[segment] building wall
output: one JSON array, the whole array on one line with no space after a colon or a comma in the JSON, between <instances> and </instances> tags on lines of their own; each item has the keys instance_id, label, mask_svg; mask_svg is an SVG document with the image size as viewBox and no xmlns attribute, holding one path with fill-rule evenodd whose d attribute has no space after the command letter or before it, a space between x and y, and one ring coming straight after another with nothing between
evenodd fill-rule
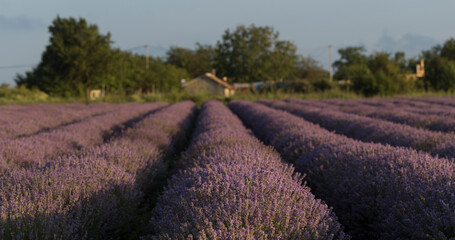
<instances>
[{"instance_id":1,"label":"building wall","mask_svg":"<svg viewBox=\"0 0 455 240\"><path fill-rule=\"evenodd\" d=\"M233 95L234 95L235 91L236 90L232 89L225 88L224 91L224 95L225 97L229 97Z\"/></svg>"},{"instance_id":2,"label":"building wall","mask_svg":"<svg viewBox=\"0 0 455 240\"><path fill-rule=\"evenodd\" d=\"M102 95L102 91L100 90L91 90L90 93L90 98L91 100L95 100L101 97Z\"/></svg>"},{"instance_id":3,"label":"building wall","mask_svg":"<svg viewBox=\"0 0 455 240\"><path fill-rule=\"evenodd\" d=\"M187 85L183 88L188 92L193 94L196 93L202 93L206 92L216 95L226 96L225 93L225 87L221 86L221 85L216 83L211 80L203 78L197 78L187 83Z\"/></svg>"}]
</instances>

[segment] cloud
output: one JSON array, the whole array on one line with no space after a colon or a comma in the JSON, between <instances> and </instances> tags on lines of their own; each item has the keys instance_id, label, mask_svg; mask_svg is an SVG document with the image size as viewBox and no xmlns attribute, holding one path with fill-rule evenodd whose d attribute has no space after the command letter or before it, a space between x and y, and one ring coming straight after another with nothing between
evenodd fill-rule
<instances>
[{"instance_id":1,"label":"cloud","mask_svg":"<svg viewBox=\"0 0 455 240\"><path fill-rule=\"evenodd\" d=\"M440 43L440 41L430 37L426 36L413 34L409 33L404 35L399 39L397 40L393 38L386 33L384 33L379 39L376 44L375 49L383 51L391 52L404 51L408 57L418 56L423 50L427 50Z\"/></svg>"},{"instance_id":2,"label":"cloud","mask_svg":"<svg viewBox=\"0 0 455 240\"><path fill-rule=\"evenodd\" d=\"M44 23L40 20L34 19L24 16L8 17L1 15L0 16L0 31L16 32L20 32L33 30L44 27Z\"/></svg>"}]
</instances>

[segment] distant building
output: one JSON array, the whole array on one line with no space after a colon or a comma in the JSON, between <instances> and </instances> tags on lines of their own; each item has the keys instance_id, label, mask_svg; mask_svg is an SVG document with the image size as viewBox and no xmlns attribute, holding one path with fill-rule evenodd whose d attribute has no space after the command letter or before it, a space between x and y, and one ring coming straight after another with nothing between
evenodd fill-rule
<instances>
[{"instance_id":1,"label":"distant building","mask_svg":"<svg viewBox=\"0 0 455 240\"><path fill-rule=\"evenodd\" d=\"M251 92L252 87L253 87L251 83L233 83L233 86L236 92L249 93Z\"/></svg>"},{"instance_id":2,"label":"distant building","mask_svg":"<svg viewBox=\"0 0 455 240\"><path fill-rule=\"evenodd\" d=\"M425 75L424 60L422 59L419 64L416 65L416 73L414 74L406 74L406 80L417 80L419 78L423 78Z\"/></svg>"},{"instance_id":3,"label":"distant building","mask_svg":"<svg viewBox=\"0 0 455 240\"><path fill-rule=\"evenodd\" d=\"M103 96L103 94L102 90L91 90L90 93L90 100L95 100Z\"/></svg>"},{"instance_id":4,"label":"distant building","mask_svg":"<svg viewBox=\"0 0 455 240\"><path fill-rule=\"evenodd\" d=\"M220 79L211 73L206 73L187 82L181 81L182 88L189 93L193 94L200 93L209 93L215 95L227 97L234 95L235 91L234 87L227 83L227 78Z\"/></svg>"},{"instance_id":5,"label":"distant building","mask_svg":"<svg viewBox=\"0 0 455 240\"><path fill-rule=\"evenodd\" d=\"M417 78L421 78L425 76L424 61L422 58L419 65L418 63L416 66L416 76Z\"/></svg>"}]
</instances>

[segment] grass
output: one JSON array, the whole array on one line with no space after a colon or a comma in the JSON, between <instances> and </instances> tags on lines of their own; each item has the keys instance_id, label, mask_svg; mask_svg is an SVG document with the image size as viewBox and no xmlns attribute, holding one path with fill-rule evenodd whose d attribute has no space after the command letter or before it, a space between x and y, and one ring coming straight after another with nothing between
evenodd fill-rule
<instances>
[{"instance_id":1,"label":"grass","mask_svg":"<svg viewBox=\"0 0 455 240\"><path fill-rule=\"evenodd\" d=\"M280 100L288 98L313 99L344 98L362 98L364 96L351 92L343 91L339 89L331 89L324 91L316 91L308 93L297 93L278 91L263 93L237 93L231 97L225 97L212 95L207 93L195 94L190 94L180 90L175 90L167 92L159 92L152 94L137 94L127 95L121 92L111 93L104 97L92 102L124 103L122 102L139 102L141 103L159 101L164 101L171 104L185 100L191 100L199 106L208 99L216 99L227 104L230 100L239 99L253 101L261 99L278 99ZM55 96L51 96L38 90L31 90L24 87L11 88L7 85L0 85L0 104L21 104L44 103L59 103L78 102L85 103L85 97L75 97L67 98ZM424 91L420 90L404 94L396 95L402 97L426 97L431 96L435 97L452 96L455 94L446 92ZM383 96L375 96L378 97L385 97Z\"/></svg>"}]
</instances>

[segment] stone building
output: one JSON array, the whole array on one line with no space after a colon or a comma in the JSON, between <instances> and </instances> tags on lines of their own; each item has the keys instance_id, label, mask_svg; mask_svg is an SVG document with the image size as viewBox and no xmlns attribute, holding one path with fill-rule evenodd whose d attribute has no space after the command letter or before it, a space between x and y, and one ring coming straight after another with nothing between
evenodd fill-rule
<instances>
[{"instance_id":1,"label":"stone building","mask_svg":"<svg viewBox=\"0 0 455 240\"><path fill-rule=\"evenodd\" d=\"M211 73L207 73L195 78L188 82L182 82L182 88L189 93L194 94L206 93L219 96L229 97L234 95L235 91L234 87L228 83L226 78L221 79L217 77Z\"/></svg>"}]
</instances>

